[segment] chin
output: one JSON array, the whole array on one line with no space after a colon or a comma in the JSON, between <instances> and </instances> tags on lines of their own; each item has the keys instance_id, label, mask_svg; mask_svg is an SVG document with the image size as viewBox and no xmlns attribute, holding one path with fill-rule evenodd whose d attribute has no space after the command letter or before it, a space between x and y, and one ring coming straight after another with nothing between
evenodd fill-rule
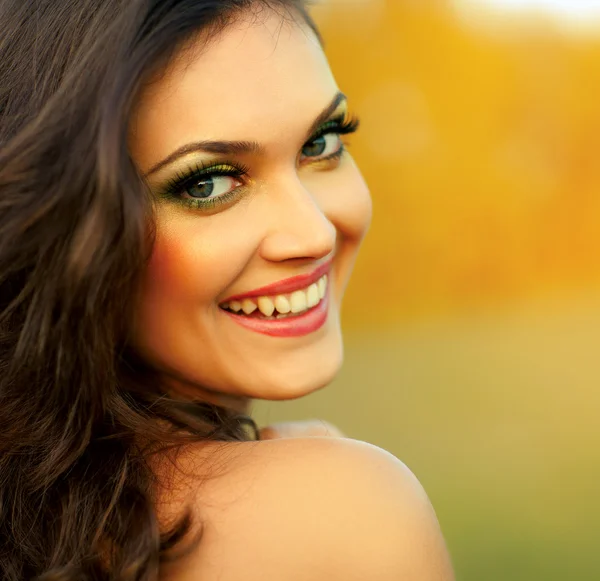
<instances>
[{"instance_id":1,"label":"chin","mask_svg":"<svg viewBox=\"0 0 600 581\"><path fill-rule=\"evenodd\" d=\"M253 399L260 399L276 401L291 400L306 396L323 388L330 384L340 371L343 361L343 345L340 336L328 338L327 345L316 345L306 353L291 354L283 360L278 361L275 365L264 366L263 372L257 375L261 382L247 395Z\"/></svg>"},{"instance_id":2,"label":"chin","mask_svg":"<svg viewBox=\"0 0 600 581\"><path fill-rule=\"evenodd\" d=\"M330 364L330 369L306 370L288 375L280 380L262 388L259 395L253 395L253 399L261 399L275 401L281 401L297 399L320 390L330 384L337 375L341 366L341 362Z\"/></svg>"}]
</instances>

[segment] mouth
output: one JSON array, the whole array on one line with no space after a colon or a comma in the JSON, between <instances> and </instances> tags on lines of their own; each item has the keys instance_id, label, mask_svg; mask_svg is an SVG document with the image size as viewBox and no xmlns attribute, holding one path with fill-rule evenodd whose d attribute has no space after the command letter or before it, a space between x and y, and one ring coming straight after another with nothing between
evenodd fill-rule
<instances>
[{"instance_id":1,"label":"mouth","mask_svg":"<svg viewBox=\"0 0 600 581\"><path fill-rule=\"evenodd\" d=\"M328 277L326 273L315 282L306 287L290 293L252 297L229 301L219 306L223 309L235 315L270 320L277 320L300 316L319 305L324 299L327 293Z\"/></svg>"},{"instance_id":2,"label":"mouth","mask_svg":"<svg viewBox=\"0 0 600 581\"><path fill-rule=\"evenodd\" d=\"M328 263L309 275L304 275L262 288L243 296L236 296L219 305L222 311L240 325L258 333L279 337L301 336L314 332L323 326L327 319L329 300L329 271L332 263Z\"/></svg>"}]
</instances>

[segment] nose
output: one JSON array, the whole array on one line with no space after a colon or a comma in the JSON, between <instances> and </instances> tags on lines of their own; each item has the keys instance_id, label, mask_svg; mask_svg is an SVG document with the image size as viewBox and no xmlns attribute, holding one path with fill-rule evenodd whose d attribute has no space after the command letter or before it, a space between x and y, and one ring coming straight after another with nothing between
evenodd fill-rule
<instances>
[{"instance_id":1,"label":"nose","mask_svg":"<svg viewBox=\"0 0 600 581\"><path fill-rule=\"evenodd\" d=\"M271 186L275 191L268 193L266 197L270 200L270 228L261 245L260 252L262 258L269 261L278 262L294 259L319 259L330 255L335 248L337 232L335 227L319 206L316 198L296 174Z\"/></svg>"}]
</instances>

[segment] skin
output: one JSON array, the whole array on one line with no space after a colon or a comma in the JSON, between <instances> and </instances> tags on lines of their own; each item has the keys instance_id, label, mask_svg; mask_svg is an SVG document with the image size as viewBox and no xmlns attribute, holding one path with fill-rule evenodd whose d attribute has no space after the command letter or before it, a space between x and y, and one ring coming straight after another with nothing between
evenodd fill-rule
<instances>
[{"instance_id":1,"label":"skin","mask_svg":"<svg viewBox=\"0 0 600 581\"><path fill-rule=\"evenodd\" d=\"M130 125L130 154L156 196L156 239L151 260L144 274L133 327L133 345L161 374L166 386L179 397L201 399L245 411L251 399L283 400L301 397L327 385L338 372L343 356L339 311L344 291L372 213L368 188L348 151L337 162L309 158L303 153L316 119L332 104L340 92L317 38L305 25L269 10L267 14L243 14L207 45L202 35L193 38L142 92ZM329 259L334 260L330 278L330 299L327 322L317 331L301 337L269 337L239 326L219 306L225 299L294 276L310 273ZM238 181L222 177L219 186L240 186L237 198L211 210L191 209L160 195L167 183L192 166L233 162L245 165L248 173ZM222 155L197 150L152 170L184 145L207 140L256 142L257 151ZM348 111L343 99L331 116ZM334 150L338 137L327 137L329 150Z\"/></svg>"},{"instance_id":2,"label":"skin","mask_svg":"<svg viewBox=\"0 0 600 581\"><path fill-rule=\"evenodd\" d=\"M194 450L178 458L179 470L171 490L180 491L178 496L160 504L168 523L182 516L181 506L192 508L203 541L181 560L164 564L160 578L164 581L199 581L205 579L263 581L267 579L291 581L365 581L454 581L451 563L433 509L417 480L403 464L390 454L370 444L349 439L311 437L307 438L287 438L254 443L227 443L227 454L223 448ZM211 477L199 487L197 478L182 478L182 473L198 474L198 464L204 471L207 464L214 466Z\"/></svg>"}]
</instances>

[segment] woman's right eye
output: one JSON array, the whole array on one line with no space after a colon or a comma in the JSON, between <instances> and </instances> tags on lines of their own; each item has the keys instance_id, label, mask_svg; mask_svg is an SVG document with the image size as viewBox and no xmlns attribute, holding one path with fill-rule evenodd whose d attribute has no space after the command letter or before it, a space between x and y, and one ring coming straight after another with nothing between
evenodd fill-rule
<instances>
[{"instance_id":1,"label":"woman's right eye","mask_svg":"<svg viewBox=\"0 0 600 581\"><path fill-rule=\"evenodd\" d=\"M182 188L182 193L187 194L189 198L196 199L218 198L229 193L242 185L241 179L231 176L207 176Z\"/></svg>"},{"instance_id":2,"label":"woman's right eye","mask_svg":"<svg viewBox=\"0 0 600 581\"><path fill-rule=\"evenodd\" d=\"M244 167L231 164L221 164L210 166L199 165L177 176L165 185L161 196L193 209L204 210L212 210L232 202L240 196L243 192L248 169Z\"/></svg>"}]
</instances>

